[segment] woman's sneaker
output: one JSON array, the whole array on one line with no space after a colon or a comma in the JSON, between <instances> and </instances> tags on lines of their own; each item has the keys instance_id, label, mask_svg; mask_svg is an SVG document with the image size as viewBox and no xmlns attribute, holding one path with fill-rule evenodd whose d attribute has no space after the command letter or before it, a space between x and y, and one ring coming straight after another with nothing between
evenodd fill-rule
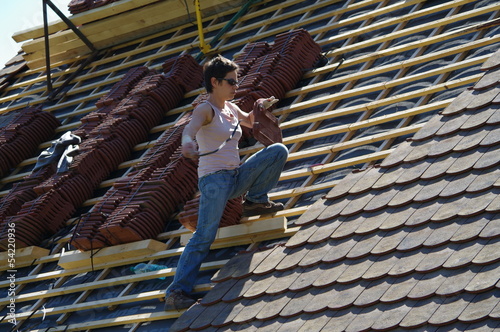
<instances>
[{"instance_id":1,"label":"woman's sneaker","mask_svg":"<svg viewBox=\"0 0 500 332\"><path fill-rule=\"evenodd\" d=\"M246 217L266 214L275 213L279 211L284 210L284 205L281 203L277 203L270 201L263 203L256 203L246 200L243 204L243 216Z\"/></svg>"},{"instance_id":2,"label":"woman's sneaker","mask_svg":"<svg viewBox=\"0 0 500 332\"><path fill-rule=\"evenodd\" d=\"M197 302L186 294L186 293L179 289L176 289L171 292L165 297L165 305L164 310L167 311L175 310L179 311L187 308Z\"/></svg>"}]
</instances>

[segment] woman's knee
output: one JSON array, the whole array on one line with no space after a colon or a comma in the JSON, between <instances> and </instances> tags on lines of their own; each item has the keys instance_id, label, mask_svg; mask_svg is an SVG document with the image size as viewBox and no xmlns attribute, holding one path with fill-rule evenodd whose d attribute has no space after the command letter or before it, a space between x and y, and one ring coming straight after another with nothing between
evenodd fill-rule
<instances>
[{"instance_id":1,"label":"woman's knee","mask_svg":"<svg viewBox=\"0 0 500 332\"><path fill-rule=\"evenodd\" d=\"M289 152L288 151L287 147L284 144L280 143L273 143L273 144L267 147L272 154L275 155L276 159L282 159L286 160L288 157Z\"/></svg>"}]
</instances>

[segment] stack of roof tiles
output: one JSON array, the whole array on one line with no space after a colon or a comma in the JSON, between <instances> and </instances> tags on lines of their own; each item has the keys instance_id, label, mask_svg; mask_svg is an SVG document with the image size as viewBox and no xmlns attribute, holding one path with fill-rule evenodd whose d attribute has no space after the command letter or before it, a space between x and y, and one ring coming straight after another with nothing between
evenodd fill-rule
<instances>
[{"instance_id":1,"label":"stack of roof tiles","mask_svg":"<svg viewBox=\"0 0 500 332\"><path fill-rule=\"evenodd\" d=\"M217 285L199 303L193 306L178 319L170 331L212 330L307 331L349 331L419 329L428 331L455 330L494 330L500 328L500 299L498 295L500 267L500 216L500 137L499 82L500 55L499 51L482 66L488 72L470 89L462 93L443 111L434 117L412 138L403 143L378 166L351 173L326 195L311 206L296 222L302 228L284 245L257 252L239 254L229 261L213 278Z\"/></svg>"},{"instance_id":2,"label":"stack of roof tiles","mask_svg":"<svg viewBox=\"0 0 500 332\"><path fill-rule=\"evenodd\" d=\"M254 102L260 98L266 98L273 96L279 99L283 98L286 92L294 88L303 76L303 71L314 66L321 56L321 49L305 29L297 29L277 35L272 46L265 42L260 42L247 44L240 54L234 60L240 68L238 74L241 79L235 98L235 102L244 112L250 112L253 108Z\"/></svg>"},{"instance_id":3,"label":"stack of roof tiles","mask_svg":"<svg viewBox=\"0 0 500 332\"><path fill-rule=\"evenodd\" d=\"M153 147L136 167L136 171L118 182L106 194L104 199L90 212L82 217L74 232L71 243L80 250L90 250L106 246L153 238L162 231L166 220L179 206L193 196L197 181L196 164L180 155L178 150L181 140L181 133L188 119L183 119L175 126L164 133ZM88 158L76 158L73 167L86 174L97 174L108 165L108 172L102 172L107 175L111 171L110 166L117 166L122 159L121 152L129 151L138 143L145 139L149 130L161 120L165 111L173 108L183 97L185 93L199 87L202 82L202 69L190 55L184 55L167 61L163 66L165 74L146 75L136 83L137 77L141 77L143 70L133 71L126 78L126 85L135 84L131 92L121 100L123 84L114 87L106 98L101 99L98 104L107 108L116 103L116 99L121 99L109 114L114 116L104 121L90 132L89 137L82 146L83 151L88 151ZM85 160L87 169L82 171L80 161ZM100 158L93 158L97 154Z\"/></svg>"},{"instance_id":4,"label":"stack of roof tiles","mask_svg":"<svg viewBox=\"0 0 500 332\"><path fill-rule=\"evenodd\" d=\"M107 4L112 3L120 0L71 0L69 4L68 5L69 10L71 14L75 14L79 13L95 8L103 6Z\"/></svg>"},{"instance_id":5,"label":"stack of roof tiles","mask_svg":"<svg viewBox=\"0 0 500 332\"><path fill-rule=\"evenodd\" d=\"M116 183L105 195L92 211L82 217L81 221L76 228L71 244L81 250L88 250L100 248L107 246L153 238L163 231L166 220L183 204L192 197L196 188L197 176L196 171L197 165L190 160L180 155L180 151L179 148L172 154L166 148L164 153L155 155L157 161L164 159L166 154L170 154L170 162L165 166L152 165L136 171ZM168 145L180 145L180 135L178 140L169 140Z\"/></svg>"},{"instance_id":6,"label":"stack of roof tiles","mask_svg":"<svg viewBox=\"0 0 500 332\"><path fill-rule=\"evenodd\" d=\"M24 203L34 200L38 196L34 189L34 187L38 185L47 179L55 173L55 166L52 165L38 170L25 177L23 181L16 183L6 196L0 201L0 213L1 227L3 228L9 217L13 216L19 212Z\"/></svg>"},{"instance_id":7,"label":"stack of roof tiles","mask_svg":"<svg viewBox=\"0 0 500 332\"><path fill-rule=\"evenodd\" d=\"M118 183L109 191L100 204L96 205L95 210L84 216L75 231L75 235L71 242L76 247L81 250L88 250L100 248L107 246L154 238L164 229L165 222L173 212L179 209L179 205L192 197L196 187L196 167L191 160L181 156L178 150L171 158L172 162L166 166L157 168L153 171L145 169Z\"/></svg>"},{"instance_id":8,"label":"stack of roof tiles","mask_svg":"<svg viewBox=\"0 0 500 332\"><path fill-rule=\"evenodd\" d=\"M77 129L73 131L73 134L78 136L84 139L88 138L89 134L109 117L112 110L128 95L138 82L151 73L147 67L139 66L130 69L119 82L114 85L108 93L103 96L96 102L97 110L90 113L81 119L82 124Z\"/></svg>"},{"instance_id":9,"label":"stack of roof tiles","mask_svg":"<svg viewBox=\"0 0 500 332\"><path fill-rule=\"evenodd\" d=\"M12 223L19 224L19 231L16 230L16 241L20 247L42 239L48 234L47 229L51 227L52 223L59 224L58 216L53 217L48 215L37 216L38 212L44 204L49 204L44 200L33 201L38 195L34 188L55 173L55 167L47 167L31 174L13 186L7 195L0 200L0 250L6 250L8 246L9 235L7 226ZM11 117L8 122L0 131L0 176L5 176L14 167L22 161L31 156L38 150L39 145L54 136L55 130L60 124L58 120L51 113L42 111L41 107L28 107L16 113L4 115L3 117ZM71 211L67 209L61 212L61 216ZM50 221L48 227L43 226L48 220ZM35 227L40 227L42 231L36 231ZM49 214L56 211L52 210Z\"/></svg>"},{"instance_id":10,"label":"stack of roof tiles","mask_svg":"<svg viewBox=\"0 0 500 332\"><path fill-rule=\"evenodd\" d=\"M26 61L23 58L21 53L20 53L14 57L7 62L4 67L0 71L0 91L1 91L12 83L12 81L18 74L22 72L28 68Z\"/></svg>"},{"instance_id":11,"label":"stack of roof tiles","mask_svg":"<svg viewBox=\"0 0 500 332\"><path fill-rule=\"evenodd\" d=\"M1 117L9 117L8 123L0 129L0 177L6 176L11 169L16 166L22 161L30 157L37 151L40 144L48 140L54 136L55 130L60 124L53 114L43 111L41 107L28 107L16 113L13 119L10 114Z\"/></svg>"},{"instance_id":12,"label":"stack of roof tiles","mask_svg":"<svg viewBox=\"0 0 500 332\"><path fill-rule=\"evenodd\" d=\"M272 96L278 99L284 98L286 92L296 86L302 77L304 70L309 69L317 63L321 56L321 47L316 43L305 29L297 29L277 35L272 46L265 42L248 43L234 60L239 66L238 76L241 78L234 102L245 112L249 112L253 110L256 101L261 98L268 98ZM245 140L252 136L263 144L268 145L273 142L280 141L281 135L277 120L271 117L260 116L257 120L251 133L247 128L242 128ZM263 115L257 111L256 115Z\"/></svg>"},{"instance_id":13,"label":"stack of roof tiles","mask_svg":"<svg viewBox=\"0 0 500 332\"><path fill-rule=\"evenodd\" d=\"M242 205L243 201L243 197L239 197L232 199L228 200L221 219L219 223L219 228L234 225L240 224L243 211L243 207ZM188 229L193 232L196 230L198 218L199 196L191 200L186 203L183 210L179 215L179 221L182 225Z\"/></svg>"},{"instance_id":14,"label":"stack of roof tiles","mask_svg":"<svg viewBox=\"0 0 500 332\"><path fill-rule=\"evenodd\" d=\"M19 225L18 237L19 247L39 244L46 238L61 230L74 212L83 202L89 198L102 181L124 161L128 159L134 146L146 139L150 130L160 123L166 111L176 106L188 90L201 85L201 78L196 82L196 77L202 77L201 73L196 75L192 73L196 68L201 72L201 68L191 56L184 55L175 61L168 75L158 74L144 67L134 68L111 90L110 94L97 102L98 110L84 119L81 127L74 131L83 138L77 155L73 159L68 171L55 173L53 165L45 166L27 179L24 184L12 189L7 197L10 208L2 210L5 216L5 222L13 222ZM29 131L31 137L45 133L43 123L37 123L37 130ZM6 227L0 235L0 243L8 241ZM187 76L194 79L191 85L187 84L188 79L179 76ZM16 210L22 199L26 199L21 208ZM45 231L35 232L37 225ZM22 131L29 129L27 124Z\"/></svg>"}]
</instances>

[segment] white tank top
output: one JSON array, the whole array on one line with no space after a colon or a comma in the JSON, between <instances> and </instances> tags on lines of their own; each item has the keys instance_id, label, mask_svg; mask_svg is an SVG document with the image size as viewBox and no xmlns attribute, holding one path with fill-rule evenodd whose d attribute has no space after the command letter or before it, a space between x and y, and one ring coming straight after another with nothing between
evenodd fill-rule
<instances>
[{"instance_id":1,"label":"white tank top","mask_svg":"<svg viewBox=\"0 0 500 332\"><path fill-rule=\"evenodd\" d=\"M218 151L199 158L198 173L199 177L221 170L229 170L239 167L240 159L238 148L238 144L242 134L241 128L238 124L238 106L226 100L224 108L224 112L233 116L223 115L221 110L208 101L204 101L211 106L214 111L214 115L212 120L209 124L202 126L196 135L197 143L199 147L199 153L202 154L211 152L219 148L232 134L236 125L238 127L231 140L225 143L225 145Z\"/></svg>"}]
</instances>

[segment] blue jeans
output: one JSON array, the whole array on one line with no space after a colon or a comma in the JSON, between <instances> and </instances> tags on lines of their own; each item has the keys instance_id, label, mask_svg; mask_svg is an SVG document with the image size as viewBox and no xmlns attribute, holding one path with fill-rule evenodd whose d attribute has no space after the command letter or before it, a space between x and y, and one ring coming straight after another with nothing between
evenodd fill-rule
<instances>
[{"instance_id":1,"label":"blue jeans","mask_svg":"<svg viewBox=\"0 0 500 332\"><path fill-rule=\"evenodd\" d=\"M284 165L288 156L288 150L283 144L277 143L265 148L252 156L238 168L233 170L223 170L203 176L198 183L201 194L200 198L197 228L192 237L187 244L180 258L174 279L166 291L166 295L177 288L189 294L192 290L202 262L206 257L215 238L222 215L228 200L246 194L246 199L258 203L268 202L268 193L277 183Z\"/></svg>"}]
</instances>

